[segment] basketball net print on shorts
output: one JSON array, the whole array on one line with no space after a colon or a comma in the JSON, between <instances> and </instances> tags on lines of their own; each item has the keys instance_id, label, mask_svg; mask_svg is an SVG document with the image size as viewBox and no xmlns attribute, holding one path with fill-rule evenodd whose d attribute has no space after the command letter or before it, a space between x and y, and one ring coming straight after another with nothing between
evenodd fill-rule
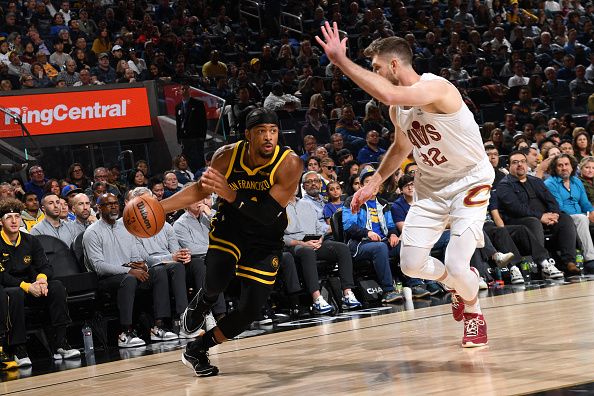
<instances>
[{"instance_id":1,"label":"basketball net print on shorts","mask_svg":"<svg viewBox=\"0 0 594 396\"><path fill-rule=\"evenodd\" d=\"M477 207L485 205L489 202L490 195L491 185L480 185L468 190L464 198L463 202L466 207Z\"/></svg>"}]
</instances>

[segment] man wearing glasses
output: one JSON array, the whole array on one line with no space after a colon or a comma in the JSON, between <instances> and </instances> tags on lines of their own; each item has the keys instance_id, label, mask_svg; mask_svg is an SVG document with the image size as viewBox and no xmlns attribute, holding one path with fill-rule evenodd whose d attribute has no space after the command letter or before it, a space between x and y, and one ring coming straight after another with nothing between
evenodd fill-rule
<instances>
[{"instance_id":1,"label":"man wearing glasses","mask_svg":"<svg viewBox=\"0 0 594 396\"><path fill-rule=\"evenodd\" d=\"M305 173L302 177L303 188L306 194L302 198L303 202L308 204L316 214L320 228L323 232L325 234L329 232L329 226L324 219L323 210L325 202L321 193L322 189L322 179L320 175L314 171L310 171Z\"/></svg>"},{"instance_id":2,"label":"man wearing glasses","mask_svg":"<svg viewBox=\"0 0 594 396\"><path fill-rule=\"evenodd\" d=\"M43 189L47 181L42 167L38 165L33 165L29 170L29 175L30 181L25 184L24 188L26 192L32 192L36 194L39 202L42 200L44 193Z\"/></svg>"},{"instance_id":3,"label":"man wearing glasses","mask_svg":"<svg viewBox=\"0 0 594 396\"><path fill-rule=\"evenodd\" d=\"M556 250L560 250L560 257L570 274L579 274L580 271L575 262L576 256L576 229L569 215L561 211L557 202L541 179L527 174L528 169L526 155L521 152L517 151L511 153L509 157L509 174L501 180L495 192L497 197L498 207L503 220L507 224L525 225L537 238L543 246L545 241L544 234L545 229L552 232L552 241L555 245ZM553 261L543 261L541 265L543 277L554 279L562 278L563 274L558 270Z\"/></svg>"}]
</instances>

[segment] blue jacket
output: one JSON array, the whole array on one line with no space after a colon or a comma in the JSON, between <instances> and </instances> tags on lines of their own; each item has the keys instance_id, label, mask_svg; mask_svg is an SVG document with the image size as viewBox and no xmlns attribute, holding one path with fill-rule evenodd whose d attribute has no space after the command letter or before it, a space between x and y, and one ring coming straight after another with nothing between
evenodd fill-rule
<instances>
[{"instance_id":1,"label":"blue jacket","mask_svg":"<svg viewBox=\"0 0 594 396\"><path fill-rule=\"evenodd\" d=\"M559 204L560 210L570 215L577 214L583 214L587 212L593 211L594 208L588 199L583 183L575 176L570 177L570 191L567 190L563 184L563 179L558 176L552 176L543 182L555 198Z\"/></svg>"},{"instance_id":2,"label":"blue jacket","mask_svg":"<svg viewBox=\"0 0 594 396\"><path fill-rule=\"evenodd\" d=\"M367 237L368 231L372 229L370 224L371 220L368 214L368 208L366 204L363 204L359 212L355 214L348 210L342 210L342 217L346 241L353 240L359 241ZM380 198L376 198L377 204L377 209L381 227L385 235L397 234L397 230L391 214L389 203ZM344 204L344 208L349 208L352 197L348 197Z\"/></svg>"},{"instance_id":3,"label":"blue jacket","mask_svg":"<svg viewBox=\"0 0 594 396\"><path fill-rule=\"evenodd\" d=\"M529 206L529 198L522 184L515 176L507 175L499 182L495 191L499 210L505 222L512 218L527 217L535 217L539 219L542 217L543 213ZM543 204L547 212L559 213L560 211L557 201L547 188L542 180L533 176L527 175L526 183L530 183L537 197Z\"/></svg>"}]
</instances>

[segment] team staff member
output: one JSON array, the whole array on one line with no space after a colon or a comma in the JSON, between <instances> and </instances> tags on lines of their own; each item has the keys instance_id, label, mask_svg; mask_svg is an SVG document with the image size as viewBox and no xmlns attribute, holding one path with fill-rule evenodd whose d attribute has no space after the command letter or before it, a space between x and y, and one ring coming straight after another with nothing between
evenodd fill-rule
<instances>
[{"instance_id":1,"label":"team staff member","mask_svg":"<svg viewBox=\"0 0 594 396\"><path fill-rule=\"evenodd\" d=\"M14 359L19 366L31 365L26 349L25 305L43 305L49 313L51 323L54 328L56 336L53 359L57 360L80 357L80 352L76 349L71 349L66 340L66 329L71 320L68 313L65 288L59 280L52 280L53 270L46 257L42 247L35 237L19 231L21 220L21 212L24 206L20 201L11 198L0 201L0 221L2 226L0 233L0 285L4 287L9 298L10 304L10 320L12 327L9 333L8 344L13 350L15 355Z\"/></svg>"},{"instance_id":2,"label":"team staff member","mask_svg":"<svg viewBox=\"0 0 594 396\"><path fill-rule=\"evenodd\" d=\"M214 156L211 165L196 184L161 202L166 213L187 207L215 192L219 198L219 208L213 220L206 259L207 272L204 289L193 300L182 317L182 328L187 332L192 333L203 324L205 315L235 275L240 276L242 287L239 307L219 321L218 325L187 346L182 355L182 361L193 369L198 376L216 375L218 370L208 359L208 349L240 334L260 313L272 289L281 259L284 230L287 225L286 206L294 195L303 167L301 159L288 148L282 148L277 145L279 129L276 113L266 109L255 109L246 116L246 140L222 147Z\"/></svg>"}]
</instances>

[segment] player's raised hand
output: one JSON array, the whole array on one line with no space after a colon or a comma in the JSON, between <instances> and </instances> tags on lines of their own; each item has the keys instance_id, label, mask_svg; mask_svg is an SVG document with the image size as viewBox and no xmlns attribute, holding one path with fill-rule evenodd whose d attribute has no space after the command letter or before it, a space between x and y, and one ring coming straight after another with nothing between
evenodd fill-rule
<instances>
[{"instance_id":1,"label":"player's raised hand","mask_svg":"<svg viewBox=\"0 0 594 396\"><path fill-rule=\"evenodd\" d=\"M335 65L339 65L341 59L346 58L346 45L347 39L346 37L341 40L339 30L336 22L333 22L333 26L331 28L329 23L325 22L324 26L320 26L324 40L323 40L318 36L314 37L324 50L330 61Z\"/></svg>"},{"instance_id":2,"label":"player's raised hand","mask_svg":"<svg viewBox=\"0 0 594 396\"><path fill-rule=\"evenodd\" d=\"M375 192L375 188L370 183L368 185L361 187L354 195L351 202L351 209L352 213L358 213L362 205L366 202L373 196Z\"/></svg>"}]
</instances>

